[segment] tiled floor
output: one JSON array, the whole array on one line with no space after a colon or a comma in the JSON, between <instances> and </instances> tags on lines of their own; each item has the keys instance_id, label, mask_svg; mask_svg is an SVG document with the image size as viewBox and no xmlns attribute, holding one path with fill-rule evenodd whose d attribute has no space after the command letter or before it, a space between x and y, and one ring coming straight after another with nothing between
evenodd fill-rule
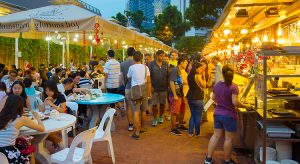
<instances>
[{"instance_id":1,"label":"tiled floor","mask_svg":"<svg viewBox=\"0 0 300 164\"><path fill-rule=\"evenodd\" d=\"M151 116L147 116L148 133L142 135L140 140L135 140L129 137L131 133L127 131L127 122L126 117L122 118L121 116L115 117L116 131L112 132L112 136L116 161L117 164L203 164L207 149L208 142L213 131L212 116L212 112L208 112L208 117L209 121L201 125L201 136L198 138L191 138L187 136L187 132L184 132L182 136L175 136L170 134L170 122L166 121L157 127L153 128L151 126ZM108 157L107 148L107 144L99 142L94 144L92 150L92 158L94 164L111 164L112 162L110 157ZM219 145L214 155L214 164L221 164L223 158L222 145L223 141L220 141ZM233 152L233 158L236 162L246 164L253 164L252 160L246 156L238 156ZM187 110L185 119L189 120L189 110Z\"/></svg>"}]
</instances>

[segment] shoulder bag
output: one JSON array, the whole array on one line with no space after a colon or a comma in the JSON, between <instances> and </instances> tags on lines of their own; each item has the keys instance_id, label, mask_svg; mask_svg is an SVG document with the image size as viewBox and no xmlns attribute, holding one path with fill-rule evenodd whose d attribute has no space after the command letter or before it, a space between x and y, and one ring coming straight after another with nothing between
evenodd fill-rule
<instances>
[{"instance_id":1,"label":"shoulder bag","mask_svg":"<svg viewBox=\"0 0 300 164\"><path fill-rule=\"evenodd\" d=\"M131 100L133 100L134 101L143 99L147 98L148 94L146 82L147 80L147 69L145 65L145 83L140 85L132 86L130 90L131 90L131 96L130 94L131 98L130 96Z\"/></svg>"}]
</instances>

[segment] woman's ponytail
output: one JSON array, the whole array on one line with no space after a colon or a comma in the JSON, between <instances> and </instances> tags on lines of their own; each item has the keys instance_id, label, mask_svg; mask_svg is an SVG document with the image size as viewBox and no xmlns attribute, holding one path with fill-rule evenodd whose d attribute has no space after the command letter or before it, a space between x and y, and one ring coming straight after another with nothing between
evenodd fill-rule
<instances>
[{"instance_id":1,"label":"woman's ponytail","mask_svg":"<svg viewBox=\"0 0 300 164\"><path fill-rule=\"evenodd\" d=\"M229 86L232 84L234 73L233 69L228 65L225 65L222 70L222 72L224 79L226 85Z\"/></svg>"}]
</instances>

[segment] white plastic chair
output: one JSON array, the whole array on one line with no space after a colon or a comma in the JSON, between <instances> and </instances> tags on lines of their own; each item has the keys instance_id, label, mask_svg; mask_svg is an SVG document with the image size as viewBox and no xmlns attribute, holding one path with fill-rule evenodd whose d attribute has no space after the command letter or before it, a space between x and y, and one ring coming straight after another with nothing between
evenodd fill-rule
<instances>
[{"instance_id":1,"label":"white plastic chair","mask_svg":"<svg viewBox=\"0 0 300 164\"><path fill-rule=\"evenodd\" d=\"M75 102L66 102L66 106L70 108L73 112L75 117L79 116L78 115L78 104ZM75 137L76 134L75 127L76 129L75 124L72 128L71 130L71 127L67 129L67 132L71 132L69 131L73 130L73 134Z\"/></svg>"},{"instance_id":2,"label":"white plastic chair","mask_svg":"<svg viewBox=\"0 0 300 164\"><path fill-rule=\"evenodd\" d=\"M115 158L112 141L111 132L111 127L114 115L114 114L116 111L115 109L111 108L107 110L102 118L101 122L97 130L94 138L94 142L103 141L108 141L108 153L111 158L112 158L112 162L115 163ZM108 121L105 130L103 130L104 126L105 123L108 118Z\"/></svg>"},{"instance_id":3,"label":"white plastic chair","mask_svg":"<svg viewBox=\"0 0 300 164\"><path fill-rule=\"evenodd\" d=\"M0 160L1 164L9 164L8 160L6 156L5 154L4 156L4 154L0 152Z\"/></svg>"},{"instance_id":4,"label":"white plastic chair","mask_svg":"<svg viewBox=\"0 0 300 164\"><path fill-rule=\"evenodd\" d=\"M51 155L51 163L66 164L83 164L87 162L92 164L91 151L94 136L96 132L97 126L93 128L85 131L76 136L72 142L70 148L66 148L62 150ZM82 144L81 148L76 146L80 145L78 144Z\"/></svg>"}]
</instances>

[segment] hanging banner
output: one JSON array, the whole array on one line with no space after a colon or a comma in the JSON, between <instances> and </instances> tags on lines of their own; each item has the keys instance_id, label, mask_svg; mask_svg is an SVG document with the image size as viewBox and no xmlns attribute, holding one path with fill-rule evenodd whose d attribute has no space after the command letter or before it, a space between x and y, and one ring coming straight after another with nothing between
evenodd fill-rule
<instances>
[{"instance_id":1,"label":"hanging banner","mask_svg":"<svg viewBox=\"0 0 300 164\"><path fill-rule=\"evenodd\" d=\"M56 32L54 31L63 32L69 31L69 32L86 30L90 30L94 29L92 25L96 23L96 15L82 8L72 5L52 5L44 7L25 11L15 13L3 16L0 17L0 32L3 33L24 32L29 31L30 28L35 29L35 31L46 32Z\"/></svg>"},{"instance_id":2,"label":"hanging banner","mask_svg":"<svg viewBox=\"0 0 300 164\"><path fill-rule=\"evenodd\" d=\"M81 20L70 21L66 20L62 22L58 22L41 20L34 20L34 25L35 31L44 32L56 32L54 31L63 32L68 31L70 32L86 30L92 30L93 28L94 27L90 25L95 23L95 21L94 17L90 18Z\"/></svg>"},{"instance_id":3,"label":"hanging banner","mask_svg":"<svg viewBox=\"0 0 300 164\"><path fill-rule=\"evenodd\" d=\"M22 21L10 22L0 22L0 31L4 33L16 33L29 31L30 27L30 20L20 20Z\"/></svg>"}]
</instances>

